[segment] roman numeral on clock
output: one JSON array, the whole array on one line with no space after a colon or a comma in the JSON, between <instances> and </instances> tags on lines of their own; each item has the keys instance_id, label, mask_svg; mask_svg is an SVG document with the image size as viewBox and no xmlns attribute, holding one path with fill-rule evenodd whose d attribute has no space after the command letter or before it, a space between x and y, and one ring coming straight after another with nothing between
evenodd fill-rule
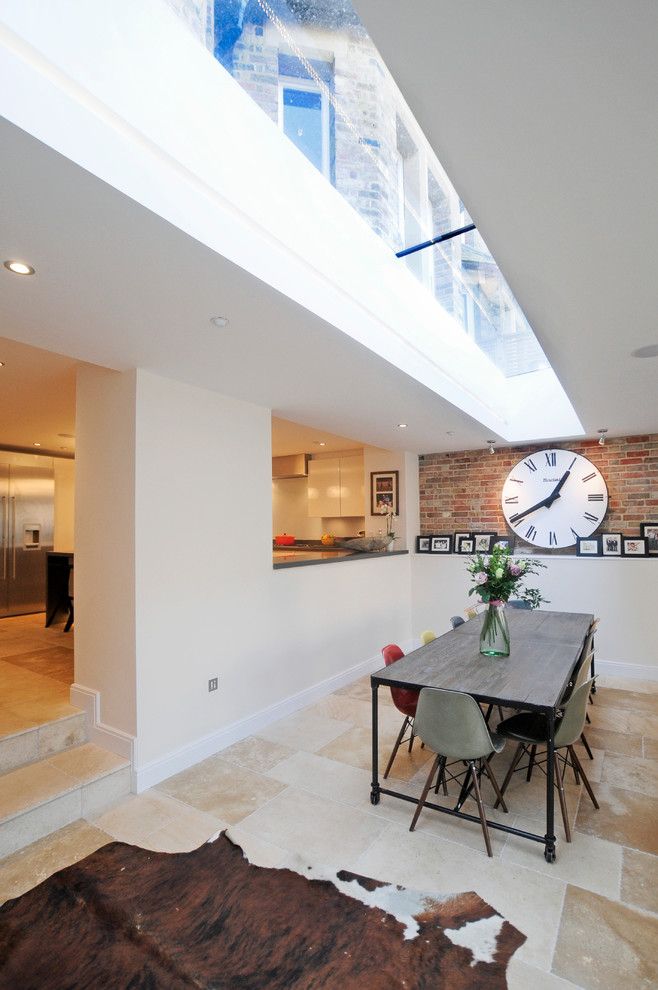
<instances>
[{"instance_id":1,"label":"roman numeral on clock","mask_svg":"<svg viewBox=\"0 0 658 990\"><path fill-rule=\"evenodd\" d=\"M556 454L555 450L550 452L545 452L545 456L547 461L547 465L551 467L556 467Z\"/></svg>"},{"instance_id":2,"label":"roman numeral on clock","mask_svg":"<svg viewBox=\"0 0 658 990\"><path fill-rule=\"evenodd\" d=\"M505 499L505 504L518 504L519 500L519 499L518 495L513 497L509 497Z\"/></svg>"},{"instance_id":3,"label":"roman numeral on clock","mask_svg":"<svg viewBox=\"0 0 658 990\"><path fill-rule=\"evenodd\" d=\"M537 532L536 528L531 524L525 534L525 537L530 540L534 539Z\"/></svg>"},{"instance_id":4,"label":"roman numeral on clock","mask_svg":"<svg viewBox=\"0 0 658 990\"><path fill-rule=\"evenodd\" d=\"M596 472L591 472L591 473L585 476L581 479L583 483L587 482L591 480L595 477L596 477Z\"/></svg>"},{"instance_id":5,"label":"roman numeral on clock","mask_svg":"<svg viewBox=\"0 0 658 990\"><path fill-rule=\"evenodd\" d=\"M549 531L549 546L553 545L557 547L557 540L556 535L554 531Z\"/></svg>"},{"instance_id":6,"label":"roman numeral on clock","mask_svg":"<svg viewBox=\"0 0 658 990\"><path fill-rule=\"evenodd\" d=\"M533 459L529 459L525 461L524 462L525 466L532 472L536 472L537 468L535 464L532 460Z\"/></svg>"},{"instance_id":7,"label":"roman numeral on clock","mask_svg":"<svg viewBox=\"0 0 658 990\"><path fill-rule=\"evenodd\" d=\"M586 512L585 511L584 516L588 521L594 522L598 522L598 517L590 513Z\"/></svg>"},{"instance_id":8,"label":"roman numeral on clock","mask_svg":"<svg viewBox=\"0 0 658 990\"><path fill-rule=\"evenodd\" d=\"M572 468L575 463L577 458L575 456L569 466L568 470L571 471Z\"/></svg>"},{"instance_id":9,"label":"roman numeral on clock","mask_svg":"<svg viewBox=\"0 0 658 990\"><path fill-rule=\"evenodd\" d=\"M596 501L601 502L604 500L604 495L601 493L593 493L595 494L590 493L588 496L588 501L592 502Z\"/></svg>"}]
</instances>

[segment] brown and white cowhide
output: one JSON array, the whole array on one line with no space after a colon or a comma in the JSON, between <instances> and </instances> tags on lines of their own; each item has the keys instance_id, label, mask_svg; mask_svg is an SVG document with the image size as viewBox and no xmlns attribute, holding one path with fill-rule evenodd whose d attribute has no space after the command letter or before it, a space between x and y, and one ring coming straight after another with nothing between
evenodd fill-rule
<instances>
[{"instance_id":1,"label":"brown and white cowhide","mask_svg":"<svg viewBox=\"0 0 658 990\"><path fill-rule=\"evenodd\" d=\"M526 938L473 892L440 899L347 873L262 868L251 864L225 834L187 854L157 853L113 842L0 908L0 987L4 990L125 990L200 990L388 990L395 987L410 990L504 990L508 960Z\"/></svg>"}]
</instances>

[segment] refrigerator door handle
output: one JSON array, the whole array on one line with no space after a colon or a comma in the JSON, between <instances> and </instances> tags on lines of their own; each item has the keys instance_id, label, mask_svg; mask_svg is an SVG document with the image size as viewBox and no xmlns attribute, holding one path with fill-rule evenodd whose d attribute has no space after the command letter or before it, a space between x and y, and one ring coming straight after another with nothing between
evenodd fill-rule
<instances>
[{"instance_id":1,"label":"refrigerator door handle","mask_svg":"<svg viewBox=\"0 0 658 990\"><path fill-rule=\"evenodd\" d=\"M8 541L8 501L6 496L2 496L2 522L3 526L2 535L2 547L3 569L2 579L5 580L7 576L7 563Z\"/></svg>"},{"instance_id":2,"label":"refrigerator door handle","mask_svg":"<svg viewBox=\"0 0 658 990\"><path fill-rule=\"evenodd\" d=\"M16 514L16 497L11 495L10 500L12 512L11 528L12 550L12 579L16 580L16 534L15 530Z\"/></svg>"}]
</instances>

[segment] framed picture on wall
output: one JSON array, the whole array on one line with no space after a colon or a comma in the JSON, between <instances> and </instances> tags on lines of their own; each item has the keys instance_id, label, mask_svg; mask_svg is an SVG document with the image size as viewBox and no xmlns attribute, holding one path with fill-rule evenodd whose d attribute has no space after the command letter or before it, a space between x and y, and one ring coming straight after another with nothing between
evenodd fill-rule
<instances>
[{"instance_id":1,"label":"framed picture on wall","mask_svg":"<svg viewBox=\"0 0 658 990\"><path fill-rule=\"evenodd\" d=\"M462 532L454 532L453 544L455 552L458 552L458 544L461 539L471 539L471 533L464 531Z\"/></svg>"},{"instance_id":2,"label":"framed picture on wall","mask_svg":"<svg viewBox=\"0 0 658 990\"><path fill-rule=\"evenodd\" d=\"M397 471L371 472L371 515L383 514L392 509L394 515L399 515L399 472Z\"/></svg>"},{"instance_id":3,"label":"framed picture on wall","mask_svg":"<svg viewBox=\"0 0 658 990\"><path fill-rule=\"evenodd\" d=\"M622 534L618 533L601 533L602 552L602 556L622 556Z\"/></svg>"},{"instance_id":4,"label":"framed picture on wall","mask_svg":"<svg viewBox=\"0 0 658 990\"><path fill-rule=\"evenodd\" d=\"M641 536L646 540L646 544L647 554L650 556L658 556L658 522L647 522L641 524L640 529Z\"/></svg>"},{"instance_id":5,"label":"framed picture on wall","mask_svg":"<svg viewBox=\"0 0 658 990\"><path fill-rule=\"evenodd\" d=\"M451 535L433 535L431 538L431 552L434 553L450 554L452 549L452 539Z\"/></svg>"},{"instance_id":6,"label":"framed picture on wall","mask_svg":"<svg viewBox=\"0 0 658 990\"><path fill-rule=\"evenodd\" d=\"M470 534L460 534L458 540L456 537L456 553L468 555L473 554L475 549L475 542L473 538Z\"/></svg>"},{"instance_id":7,"label":"framed picture on wall","mask_svg":"<svg viewBox=\"0 0 658 990\"><path fill-rule=\"evenodd\" d=\"M628 557L643 557L647 556L647 541L645 537L624 537L622 541L623 547L623 556Z\"/></svg>"},{"instance_id":8,"label":"framed picture on wall","mask_svg":"<svg viewBox=\"0 0 658 990\"><path fill-rule=\"evenodd\" d=\"M430 553L431 536L417 536L416 543L416 553Z\"/></svg>"},{"instance_id":9,"label":"framed picture on wall","mask_svg":"<svg viewBox=\"0 0 658 990\"><path fill-rule=\"evenodd\" d=\"M500 537L501 536L496 536L493 542L493 545L498 545L503 547L508 548L513 551L514 547L513 542L510 538L506 536Z\"/></svg>"},{"instance_id":10,"label":"framed picture on wall","mask_svg":"<svg viewBox=\"0 0 658 990\"><path fill-rule=\"evenodd\" d=\"M475 553L482 553L486 554L490 553L496 538L496 534L492 532L486 533L474 533L473 536Z\"/></svg>"},{"instance_id":11,"label":"framed picture on wall","mask_svg":"<svg viewBox=\"0 0 658 990\"><path fill-rule=\"evenodd\" d=\"M594 536L586 538L578 538L576 551L578 556L601 556L602 550L601 541L600 537Z\"/></svg>"}]
</instances>

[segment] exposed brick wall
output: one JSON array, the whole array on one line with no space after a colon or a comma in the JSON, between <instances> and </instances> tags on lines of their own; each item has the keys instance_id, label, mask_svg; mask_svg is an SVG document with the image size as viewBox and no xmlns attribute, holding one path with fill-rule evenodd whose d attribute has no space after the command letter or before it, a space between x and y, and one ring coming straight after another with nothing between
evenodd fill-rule
<instances>
[{"instance_id":1,"label":"exposed brick wall","mask_svg":"<svg viewBox=\"0 0 658 990\"><path fill-rule=\"evenodd\" d=\"M596 440L549 443L502 449L492 455L486 450L428 454L420 458L420 514L422 534L481 530L508 533L500 503L502 486L512 466L526 455L549 447L570 449L587 457L599 468L607 484L609 497L608 509L601 528L605 531L621 532L627 535L639 535L640 522L658 521L658 434L608 439L602 448Z\"/></svg>"}]
</instances>

